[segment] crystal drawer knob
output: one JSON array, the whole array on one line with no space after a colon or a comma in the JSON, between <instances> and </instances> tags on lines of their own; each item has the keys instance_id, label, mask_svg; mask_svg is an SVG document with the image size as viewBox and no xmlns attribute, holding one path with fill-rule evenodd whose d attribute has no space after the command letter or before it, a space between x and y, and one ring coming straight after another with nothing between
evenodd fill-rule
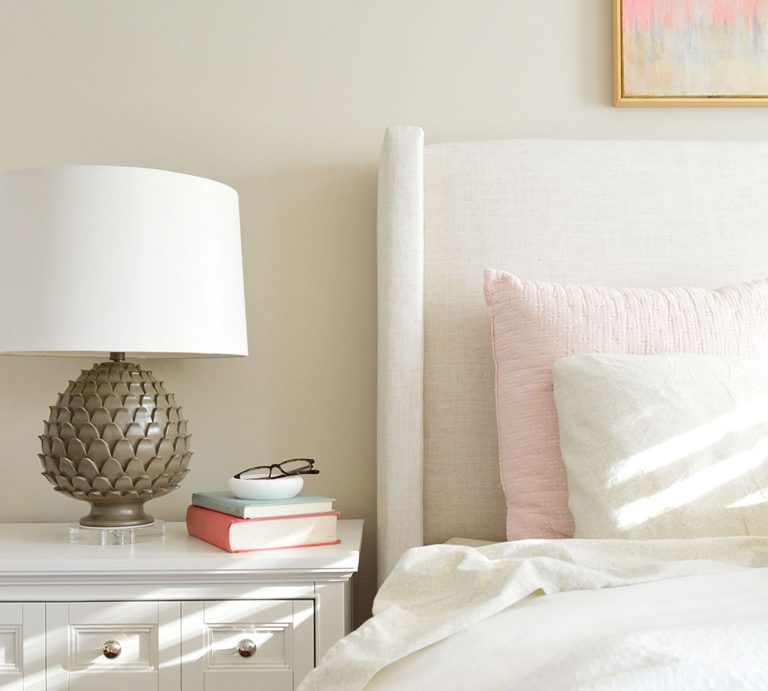
<instances>
[{"instance_id":1,"label":"crystal drawer knob","mask_svg":"<svg viewBox=\"0 0 768 691\"><path fill-rule=\"evenodd\" d=\"M118 641L114 640L109 640L103 644L102 651L104 656L109 659L113 659L118 658L122 651L122 646Z\"/></svg>"},{"instance_id":2,"label":"crystal drawer knob","mask_svg":"<svg viewBox=\"0 0 768 691\"><path fill-rule=\"evenodd\" d=\"M237 645L237 651L240 656L247 658L252 656L256 652L257 648L256 644L252 640L248 639L242 639Z\"/></svg>"}]
</instances>

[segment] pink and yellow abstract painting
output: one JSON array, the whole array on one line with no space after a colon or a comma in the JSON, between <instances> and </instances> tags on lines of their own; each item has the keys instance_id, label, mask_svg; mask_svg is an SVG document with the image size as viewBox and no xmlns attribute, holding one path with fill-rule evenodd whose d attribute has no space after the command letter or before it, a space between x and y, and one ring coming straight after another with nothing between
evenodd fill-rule
<instances>
[{"instance_id":1,"label":"pink and yellow abstract painting","mask_svg":"<svg viewBox=\"0 0 768 691\"><path fill-rule=\"evenodd\" d=\"M768 0L616 0L618 13L617 28L621 33L617 55L622 98L690 98L709 99L768 98Z\"/></svg>"}]
</instances>

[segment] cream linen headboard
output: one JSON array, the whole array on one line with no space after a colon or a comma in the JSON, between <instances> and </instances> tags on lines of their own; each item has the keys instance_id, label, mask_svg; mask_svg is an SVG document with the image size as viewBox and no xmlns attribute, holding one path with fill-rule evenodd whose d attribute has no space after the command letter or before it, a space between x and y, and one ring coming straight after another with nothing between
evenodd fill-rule
<instances>
[{"instance_id":1,"label":"cream linen headboard","mask_svg":"<svg viewBox=\"0 0 768 691\"><path fill-rule=\"evenodd\" d=\"M637 286L700 285L709 287L768 275L768 142L679 142L518 140L424 145L422 130L414 126L387 129L380 160L378 226L379 354L378 403L378 535L380 579L387 574L405 549L457 536L504 540L505 506L499 480L489 325L482 292L482 272L485 267L505 269L525 279L554 280L567 283Z\"/></svg>"}]
</instances>

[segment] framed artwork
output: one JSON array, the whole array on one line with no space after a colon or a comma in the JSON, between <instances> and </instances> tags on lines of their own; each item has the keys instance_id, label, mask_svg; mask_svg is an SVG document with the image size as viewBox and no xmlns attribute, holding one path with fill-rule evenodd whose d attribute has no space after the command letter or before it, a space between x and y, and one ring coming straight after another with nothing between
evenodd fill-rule
<instances>
[{"instance_id":1,"label":"framed artwork","mask_svg":"<svg viewBox=\"0 0 768 691\"><path fill-rule=\"evenodd\" d=\"M620 106L679 106L768 105L768 0L614 0L614 104Z\"/></svg>"}]
</instances>

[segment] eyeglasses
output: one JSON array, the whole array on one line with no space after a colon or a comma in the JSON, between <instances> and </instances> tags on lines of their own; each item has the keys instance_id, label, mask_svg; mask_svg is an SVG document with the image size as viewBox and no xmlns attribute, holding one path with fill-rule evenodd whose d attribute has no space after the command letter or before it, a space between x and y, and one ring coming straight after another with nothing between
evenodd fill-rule
<instances>
[{"instance_id":1,"label":"eyeglasses","mask_svg":"<svg viewBox=\"0 0 768 691\"><path fill-rule=\"evenodd\" d=\"M309 474L319 474L319 470L314 468L315 460L310 458L296 458L292 459L288 459L282 462L269 465L256 466L243 470L233 476L237 479L275 479L287 476Z\"/></svg>"}]
</instances>

